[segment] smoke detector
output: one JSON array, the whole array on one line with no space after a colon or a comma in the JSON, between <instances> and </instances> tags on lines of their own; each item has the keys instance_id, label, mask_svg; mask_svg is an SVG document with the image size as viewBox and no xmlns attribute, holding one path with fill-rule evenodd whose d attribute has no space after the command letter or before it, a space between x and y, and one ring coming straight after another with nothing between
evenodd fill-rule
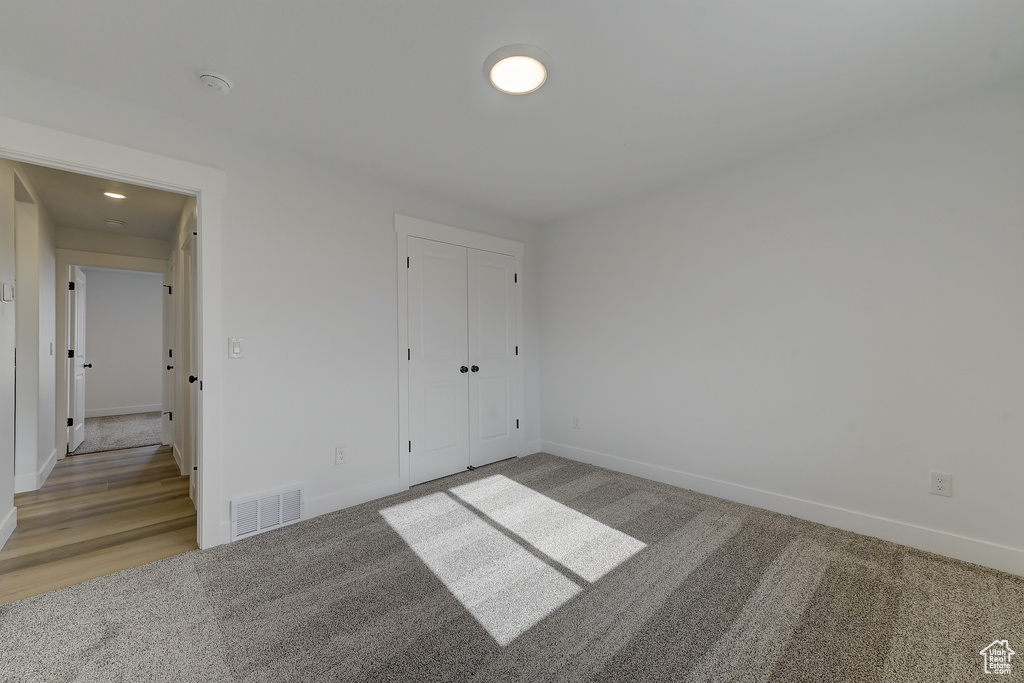
<instances>
[{"instance_id":1,"label":"smoke detector","mask_svg":"<svg viewBox=\"0 0 1024 683\"><path fill-rule=\"evenodd\" d=\"M204 70L195 72L201 84L209 91L219 93L225 96L233 87L233 83L226 76L213 72Z\"/></svg>"}]
</instances>

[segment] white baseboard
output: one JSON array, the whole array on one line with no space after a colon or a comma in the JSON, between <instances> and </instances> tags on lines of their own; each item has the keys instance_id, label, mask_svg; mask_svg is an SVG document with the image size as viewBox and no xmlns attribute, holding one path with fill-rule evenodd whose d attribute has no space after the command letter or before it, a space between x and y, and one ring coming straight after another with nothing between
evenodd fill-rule
<instances>
[{"instance_id":1,"label":"white baseboard","mask_svg":"<svg viewBox=\"0 0 1024 683\"><path fill-rule=\"evenodd\" d=\"M89 409L85 411L85 417L88 418L119 415L133 414L151 412L158 412L162 410L162 404L156 404L154 405L146 405L93 409Z\"/></svg>"},{"instance_id":2,"label":"white baseboard","mask_svg":"<svg viewBox=\"0 0 1024 683\"><path fill-rule=\"evenodd\" d=\"M37 472L30 472L16 475L14 479L14 493L21 493L38 490L43 484L55 465L58 459L58 453L55 448L44 462Z\"/></svg>"},{"instance_id":3,"label":"white baseboard","mask_svg":"<svg viewBox=\"0 0 1024 683\"><path fill-rule=\"evenodd\" d=\"M56 448L54 448L40 469L37 480L38 484L37 488L41 488L52 471L58 460L58 452Z\"/></svg>"},{"instance_id":4,"label":"white baseboard","mask_svg":"<svg viewBox=\"0 0 1024 683\"><path fill-rule=\"evenodd\" d=\"M179 468L179 471L182 477L183 476L187 475L186 466L184 462L184 457L178 447L176 443L172 448L172 453L175 460Z\"/></svg>"},{"instance_id":5,"label":"white baseboard","mask_svg":"<svg viewBox=\"0 0 1024 683\"><path fill-rule=\"evenodd\" d=\"M841 529L870 536L992 568L1024 577L1024 550L1014 548L854 511L796 498L646 463L551 442L543 442L543 452L641 477Z\"/></svg>"},{"instance_id":6,"label":"white baseboard","mask_svg":"<svg viewBox=\"0 0 1024 683\"><path fill-rule=\"evenodd\" d=\"M17 525L17 507L12 507L4 516L2 521L0 521L0 548L2 548L13 533Z\"/></svg>"},{"instance_id":7,"label":"white baseboard","mask_svg":"<svg viewBox=\"0 0 1024 683\"><path fill-rule=\"evenodd\" d=\"M399 476L394 478L373 482L354 487L316 498L307 499L305 506L305 512L306 518L311 518L360 504L366 502L408 490L408 486Z\"/></svg>"},{"instance_id":8,"label":"white baseboard","mask_svg":"<svg viewBox=\"0 0 1024 683\"><path fill-rule=\"evenodd\" d=\"M522 455L529 455L542 452L543 448L543 443L540 439L535 441L527 442L523 443Z\"/></svg>"},{"instance_id":9,"label":"white baseboard","mask_svg":"<svg viewBox=\"0 0 1024 683\"><path fill-rule=\"evenodd\" d=\"M37 480L37 474L33 472L29 472L27 473L17 474L14 478L14 493L17 494L35 490L39 488L36 484Z\"/></svg>"}]
</instances>

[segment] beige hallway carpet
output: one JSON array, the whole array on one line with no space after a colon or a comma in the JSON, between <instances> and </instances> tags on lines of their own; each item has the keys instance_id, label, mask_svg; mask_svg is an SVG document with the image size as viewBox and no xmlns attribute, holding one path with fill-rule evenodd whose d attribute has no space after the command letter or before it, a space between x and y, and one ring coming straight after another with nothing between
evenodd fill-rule
<instances>
[{"instance_id":1,"label":"beige hallway carpet","mask_svg":"<svg viewBox=\"0 0 1024 683\"><path fill-rule=\"evenodd\" d=\"M77 455L160 444L162 440L162 427L161 412L152 412L89 418L85 419L85 438L82 444L69 455Z\"/></svg>"}]
</instances>

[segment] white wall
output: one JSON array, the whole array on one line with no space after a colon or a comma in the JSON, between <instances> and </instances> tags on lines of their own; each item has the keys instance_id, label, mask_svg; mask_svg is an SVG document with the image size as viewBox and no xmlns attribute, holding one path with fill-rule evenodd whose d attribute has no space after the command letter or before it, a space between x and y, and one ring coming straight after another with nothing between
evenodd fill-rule
<instances>
[{"instance_id":1,"label":"white wall","mask_svg":"<svg viewBox=\"0 0 1024 683\"><path fill-rule=\"evenodd\" d=\"M56 272L56 229L47 211L43 207L40 212L38 280L39 296L38 342L39 364L38 395L38 419L37 423L39 452L39 458L37 480L40 486L52 468L55 460L63 455L64 443L58 450L54 428L57 409L56 382L56 369L58 363L64 364L64 359L58 359L59 345L56 338L56 299L58 295ZM64 297L66 293L62 287L58 293Z\"/></svg>"},{"instance_id":2,"label":"white wall","mask_svg":"<svg viewBox=\"0 0 1024 683\"><path fill-rule=\"evenodd\" d=\"M223 278L225 336L245 338L245 359L225 360L224 436L229 497L265 489L270 482L306 482L311 509L322 512L359 499L389 493L399 485L398 395L398 329L395 212L526 243L526 283L533 283L537 264L534 229L413 191L377 183L293 158L267 159L256 146L237 151L241 158L254 157L236 170L228 169L228 191L225 201ZM535 341L527 355L525 442L539 444L537 328L536 291L526 284L526 338ZM349 464L336 467L333 456L335 446L348 446Z\"/></svg>"},{"instance_id":3,"label":"white wall","mask_svg":"<svg viewBox=\"0 0 1024 683\"><path fill-rule=\"evenodd\" d=\"M15 529L17 514L13 504L15 455L14 440L15 418L15 368L14 363L16 323L16 301L7 303L0 301L0 547ZM15 284L15 250L16 214L14 164L0 158L0 283Z\"/></svg>"},{"instance_id":4,"label":"white wall","mask_svg":"<svg viewBox=\"0 0 1024 683\"><path fill-rule=\"evenodd\" d=\"M221 445L224 500L291 482L306 482L310 509L317 513L394 489L398 469L397 324L394 212L525 242L526 440L556 451L1024 573L1019 532L1024 406L1022 225L1024 85L897 119L552 226L544 231L433 195L361 177L314 159L0 67L0 115L225 170L221 267L224 335L246 338L245 359L224 360ZM954 498L927 495L927 473L932 468L954 473ZM10 483L0 475L0 521L10 502ZM333 446L348 445L351 464L333 466ZM0 248L0 279L5 279L6 251ZM581 416L581 430L570 429L573 414Z\"/></svg>"},{"instance_id":5,"label":"white wall","mask_svg":"<svg viewBox=\"0 0 1024 683\"><path fill-rule=\"evenodd\" d=\"M38 273L39 251L39 212L36 204L17 200L15 213L16 233L16 252L15 257L17 281L16 332L16 348L21 350L21 357L16 364L15 411L15 493L37 489L38 437L37 433L39 361L38 354L34 352L39 346L39 284Z\"/></svg>"},{"instance_id":6,"label":"white wall","mask_svg":"<svg viewBox=\"0 0 1024 683\"><path fill-rule=\"evenodd\" d=\"M163 274L83 268L87 281L86 294L86 361L94 366L86 370L85 417L129 414L161 410L163 369L165 365L163 348Z\"/></svg>"},{"instance_id":7,"label":"white wall","mask_svg":"<svg viewBox=\"0 0 1024 683\"><path fill-rule=\"evenodd\" d=\"M1024 574L1024 545L1018 520L1024 517L1024 352L1024 83L914 114L549 226L542 234L543 437L548 450ZM953 473L953 498L928 495L931 469ZM572 415L581 417L581 429L571 428Z\"/></svg>"},{"instance_id":8,"label":"white wall","mask_svg":"<svg viewBox=\"0 0 1024 683\"><path fill-rule=\"evenodd\" d=\"M57 247L63 249L123 255L163 260L168 258L171 250L171 244L167 241L129 235L120 235L115 233L60 226L57 230Z\"/></svg>"},{"instance_id":9,"label":"white wall","mask_svg":"<svg viewBox=\"0 0 1024 683\"><path fill-rule=\"evenodd\" d=\"M301 481L307 485L307 508L315 514L397 489L399 482L397 298L395 212L524 242L526 251L524 262L526 397L525 442L540 444L536 227L419 191L362 177L316 159L182 121L7 68L0 68L0 115L224 170L225 176L219 271L223 282L223 386L213 388L221 393L223 443L206 446L221 450L224 500ZM245 337L245 359L226 360L227 337ZM334 446L347 445L350 463L334 466ZM228 505L218 512L227 531Z\"/></svg>"},{"instance_id":10,"label":"white wall","mask_svg":"<svg viewBox=\"0 0 1024 683\"><path fill-rule=\"evenodd\" d=\"M18 300L16 341L19 354L17 371L16 422L15 491L20 492L38 489L55 464L58 456L55 441L54 425L56 404L55 393L56 343L55 334L55 228L45 208L36 202L34 190L24 174L20 174L20 183L26 194L16 207L16 259Z\"/></svg>"}]
</instances>

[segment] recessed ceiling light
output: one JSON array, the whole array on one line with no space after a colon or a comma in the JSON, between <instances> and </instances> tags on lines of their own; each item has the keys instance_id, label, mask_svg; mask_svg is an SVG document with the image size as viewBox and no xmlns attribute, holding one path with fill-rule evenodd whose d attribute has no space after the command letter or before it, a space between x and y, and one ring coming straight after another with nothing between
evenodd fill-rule
<instances>
[{"instance_id":1,"label":"recessed ceiling light","mask_svg":"<svg viewBox=\"0 0 1024 683\"><path fill-rule=\"evenodd\" d=\"M126 195L117 192L111 191L103 191L102 194L107 197L115 199L126 199Z\"/></svg>"},{"instance_id":2,"label":"recessed ceiling light","mask_svg":"<svg viewBox=\"0 0 1024 683\"><path fill-rule=\"evenodd\" d=\"M517 44L500 48L489 55L484 64L484 72L494 87L500 91L509 94L527 94L538 90L547 80L550 58L544 51L529 45Z\"/></svg>"}]
</instances>

